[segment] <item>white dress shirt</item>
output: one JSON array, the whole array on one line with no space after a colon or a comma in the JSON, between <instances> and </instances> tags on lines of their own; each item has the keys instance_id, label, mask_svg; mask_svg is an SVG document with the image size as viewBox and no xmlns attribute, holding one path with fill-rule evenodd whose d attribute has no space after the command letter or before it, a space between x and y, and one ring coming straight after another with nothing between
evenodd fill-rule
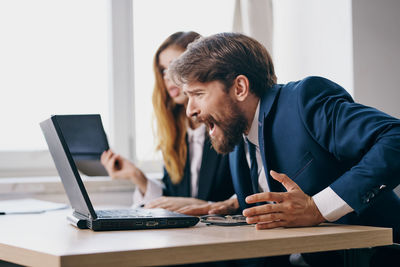
<instances>
[{"instance_id":1,"label":"white dress shirt","mask_svg":"<svg viewBox=\"0 0 400 267\"><path fill-rule=\"evenodd\" d=\"M191 174L191 197L198 197L198 180L202 159L204 142L205 138L206 128L204 124L200 124L202 125L195 129L187 128L188 143L190 168ZM136 188L133 194L133 206L136 207L147 203L163 195L163 191L164 185L161 181L154 179L148 178L147 187L145 194L142 194L138 188Z\"/></svg>"},{"instance_id":2,"label":"white dress shirt","mask_svg":"<svg viewBox=\"0 0 400 267\"><path fill-rule=\"evenodd\" d=\"M206 126L203 124L197 128L192 130L189 126L187 130L189 149L189 156L191 176L191 196L197 199L198 193L198 179L202 160L204 141L205 140Z\"/></svg>"},{"instance_id":3,"label":"white dress shirt","mask_svg":"<svg viewBox=\"0 0 400 267\"><path fill-rule=\"evenodd\" d=\"M321 213L324 218L328 221L335 221L348 213L352 212L354 210L342 199L341 199L329 186L312 197L317 207ZM265 192L270 192L269 186L267 182L265 172L264 170L260 152L258 134L258 120L259 116L260 102L259 102L252 122L251 127L247 136L243 137L246 138L252 143L256 146L256 157L258 168L259 177L258 179L260 191ZM250 159L248 147L249 146L245 145L246 158L249 166L250 166Z\"/></svg>"}]
</instances>

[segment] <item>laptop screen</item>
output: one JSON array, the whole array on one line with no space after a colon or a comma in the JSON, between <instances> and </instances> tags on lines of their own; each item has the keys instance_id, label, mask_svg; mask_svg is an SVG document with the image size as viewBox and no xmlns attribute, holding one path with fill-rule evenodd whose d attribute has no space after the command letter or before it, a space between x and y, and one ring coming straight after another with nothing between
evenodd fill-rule
<instances>
[{"instance_id":1,"label":"laptop screen","mask_svg":"<svg viewBox=\"0 0 400 267\"><path fill-rule=\"evenodd\" d=\"M94 219L97 217L87 193L80 176L70 152L58 123L58 115L56 115L40 123L40 126L44 135L57 170L60 176L70 202L73 209L78 213L86 217Z\"/></svg>"}]
</instances>

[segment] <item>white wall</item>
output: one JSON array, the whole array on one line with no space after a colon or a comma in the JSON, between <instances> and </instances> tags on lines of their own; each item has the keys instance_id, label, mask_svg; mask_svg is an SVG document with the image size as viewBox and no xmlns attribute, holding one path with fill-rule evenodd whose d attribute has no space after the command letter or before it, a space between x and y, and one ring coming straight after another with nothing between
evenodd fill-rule
<instances>
[{"instance_id":1,"label":"white wall","mask_svg":"<svg viewBox=\"0 0 400 267\"><path fill-rule=\"evenodd\" d=\"M354 64L354 96L357 102L372 106L384 111L400 119L400 18L399 14L400 10L400 1L396 0L353 0L353 24Z\"/></svg>"},{"instance_id":2,"label":"white wall","mask_svg":"<svg viewBox=\"0 0 400 267\"><path fill-rule=\"evenodd\" d=\"M351 0L273 0L274 24L274 51L273 55L275 67L279 83L285 83L290 81L302 79L307 76L314 75L322 76L330 79L340 84L352 95L353 89L352 38L351 4Z\"/></svg>"}]
</instances>

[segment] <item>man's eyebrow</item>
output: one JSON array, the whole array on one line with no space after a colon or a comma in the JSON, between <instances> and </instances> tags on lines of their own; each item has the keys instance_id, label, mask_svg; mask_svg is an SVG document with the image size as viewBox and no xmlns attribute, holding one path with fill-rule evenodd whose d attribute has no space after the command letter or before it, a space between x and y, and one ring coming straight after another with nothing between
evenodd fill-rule
<instances>
[{"instance_id":1,"label":"man's eyebrow","mask_svg":"<svg viewBox=\"0 0 400 267\"><path fill-rule=\"evenodd\" d=\"M191 89L187 89L183 90L186 94L192 94L196 93L200 91L204 91L204 89L200 88L197 88L193 89L189 90Z\"/></svg>"}]
</instances>

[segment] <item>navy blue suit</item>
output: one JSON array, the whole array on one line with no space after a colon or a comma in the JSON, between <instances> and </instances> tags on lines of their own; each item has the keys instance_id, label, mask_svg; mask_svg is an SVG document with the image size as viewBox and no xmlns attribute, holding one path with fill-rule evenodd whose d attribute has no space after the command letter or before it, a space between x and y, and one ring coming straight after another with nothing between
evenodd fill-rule
<instances>
[{"instance_id":1,"label":"navy blue suit","mask_svg":"<svg viewBox=\"0 0 400 267\"><path fill-rule=\"evenodd\" d=\"M395 240L400 241L400 198L392 191L400 182L400 120L370 107L355 103L349 94L340 86L326 79L318 77L309 77L302 80L282 85L275 85L266 91L261 98L258 122L259 126L258 137L263 165L271 191L285 191L285 189L268 174L271 169L286 174L299 185L306 194L312 196L329 186L355 211L339 219L339 223L393 227ZM251 181L242 143L238 145L230 155L230 165L234 185L241 209L247 208L244 197L253 193L251 189Z\"/></svg>"},{"instance_id":2,"label":"navy blue suit","mask_svg":"<svg viewBox=\"0 0 400 267\"><path fill-rule=\"evenodd\" d=\"M197 198L208 201L222 201L231 197L234 193L229 166L228 157L227 155L220 155L213 149L208 135L206 133L203 149L202 160L198 180L198 193ZM164 174L163 181L165 185L163 192L163 196L168 196L191 197L191 180L190 163L188 159L185 164L184 175L180 183L174 185L165 169L164 170ZM186 157L189 159L189 150Z\"/></svg>"}]
</instances>

